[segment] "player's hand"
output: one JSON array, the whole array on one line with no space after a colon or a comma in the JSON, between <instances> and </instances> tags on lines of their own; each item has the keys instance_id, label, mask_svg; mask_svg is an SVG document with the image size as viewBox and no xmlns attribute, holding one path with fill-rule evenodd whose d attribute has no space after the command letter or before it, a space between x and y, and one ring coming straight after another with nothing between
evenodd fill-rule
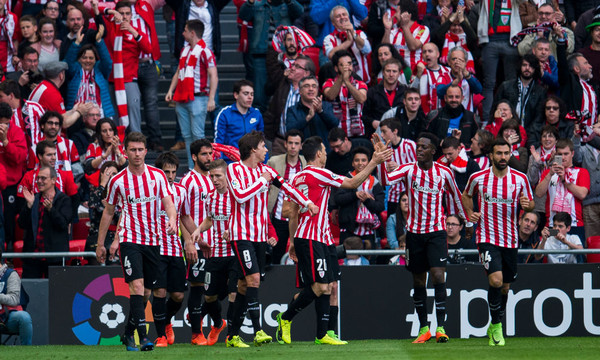
<instances>
[{"instance_id":1,"label":"player's hand","mask_svg":"<svg viewBox=\"0 0 600 360\"><path fill-rule=\"evenodd\" d=\"M198 245L203 254L205 258L209 258L211 254L211 248L209 244L205 241L204 240L200 240L199 242L198 240Z\"/></svg>"},{"instance_id":2,"label":"player's hand","mask_svg":"<svg viewBox=\"0 0 600 360\"><path fill-rule=\"evenodd\" d=\"M273 177L269 171L266 171L262 173L261 176L262 177L266 179L269 184L272 181Z\"/></svg>"},{"instance_id":3,"label":"player's hand","mask_svg":"<svg viewBox=\"0 0 600 360\"><path fill-rule=\"evenodd\" d=\"M392 172L399 168L399 165L395 162L393 161L389 161L385 163L387 172Z\"/></svg>"},{"instance_id":4,"label":"player's hand","mask_svg":"<svg viewBox=\"0 0 600 360\"><path fill-rule=\"evenodd\" d=\"M193 242L187 241L186 241L184 246L185 250L186 260L193 264L194 263L198 260L198 254Z\"/></svg>"},{"instance_id":5,"label":"player's hand","mask_svg":"<svg viewBox=\"0 0 600 360\"><path fill-rule=\"evenodd\" d=\"M390 144L390 142L384 142L382 137L378 134L374 133L371 138L371 141L374 147L375 152L380 151L382 151L388 148Z\"/></svg>"},{"instance_id":6,"label":"player's hand","mask_svg":"<svg viewBox=\"0 0 600 360\"><path fill-rule=\"evenodd\" d=\"M276 245L278 241L277 240L275 237L269 237L267 240L268 245L272 246L272 247Z\"/></svg>"},{"instance_id":7,"label":"player's hand","mask_svg":"<svg viewBox=\"0 0 600 360\"><path fill-rule=\"evenodd\" d=\"M308 209L312 216L313 215L317 215L319 212L319 207L313 203L311 203L308 205Z\"/></svg>"},{"instance_id":8,"label":"player's hand","mask_svg":"<svg viewBox=\"0 0 600 360\"><path fill-rule=\"evenodd\" d=\"M114 238L109 249L109 260L111 261L115 261L116 257L116 254L119 247L119 241L117 241Z\"/></svg>"},{"instance_id":9,"label":"player's hand","mask_svg":"<svg viewBox=\"0 0 600 360\"><path fill-rule=\"evenodd\" d=\"M96 258L99 263L104 264L106 260L106 250L104 246L97 246L96 251Z\"/></svg>"},{"instance_id":10,"label":"player's hand","mask_svg":"<svg viewBox=\"0 0 600 360\"><path fill-rule=\"evenodd\" d=\"M296 264L298 261L298 259L296 253L294 244L290 244L288 251L289 256Z\"/></svg>"},{"instance_id":11,"label":"player's hand","mask_svg":"<svg viewBox=\"0 0 600 360\"><path fill-rule=\"evenodd\" d=\"M172 235L176 233L178 229L178 227L175 219L169 219L167 226L167 234Z\"/></svg>"},{"instance_id":12,"label":"player's hand","mask_svg":"<svg viewBox=\"0 0 600 360\"><path fill-rule=\"evenodd\" d=\"M222 235L223 240L228 241L230 240L230 234L228 230L225 230Z\"/></svg>"},{"instance_id":13,"label":"player's hand","mask_svg":"<svg viewBox=\"0 0 600 360\"><path fill-rule=\"evenodd\" d=\"M373 154L373 158L372 159L376 164L380 164L391 159L392 158L393 150L390 148L386 148L381 151L377 151Z\"/></svg>"},{"instance_id":14,"label":"player's hand","mask_svg":"<svg viewBox=\"0 0 600 360\"><path fill-rule=\"evenodd\" d=\"M469 217L469 221L473 223L477 223L479 220L481 216L481 213L479 212L472 212L470 216Z\"/></svg>"},{"instance_id":15,"label":"player's hand","mask_svg":"<svg viewBox=\"0 0 600 360\"><path fill-rule=\"evenodd\" d=\"M520 200L520 204L523 209L528 209L530 206L531 202L528 197L524 194L522 193L519 200Z\"/></svg>"},{"instance_id":16,"label":"player's hand","mask_svg":"<svg viewBox=\"0 0 600 360\"><path fill-rule=\"evenodd\" d=\"M200 231L200 227L197 227L191 235L192 241L195 243L199 243L197 242L201 241L201 236L202 232Z\"/></svg>"},{"instance_id":17,"label":"player's hand","mask_svg":"<svg viewBox=\"0 0 600 360\"><path fill-rule=\"evenodd\" d=\"M403 12L400 14L399 23L401 27L408 27L409 23L410 25L411 18L411 14L407 12Z\"/></svg>"}]
</instances>

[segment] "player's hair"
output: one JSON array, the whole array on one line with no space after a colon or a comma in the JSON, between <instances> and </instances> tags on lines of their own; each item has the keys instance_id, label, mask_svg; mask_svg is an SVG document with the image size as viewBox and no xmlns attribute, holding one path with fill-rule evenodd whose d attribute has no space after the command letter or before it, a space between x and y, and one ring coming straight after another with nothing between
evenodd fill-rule
<instances>
[{"instance_id":1,"label":"player's hair","mask_svg":"<svg viewBox=\"0 0 600 360\"><path fill-rule=\"evenodd\" d=\"M566 212L559 212L554 215L553 220L554 223L559 222L564 223L567 227L571 226L572 222L572 218L570 214Z\"/></svg>"},{"instance_id":2,"label":"player's hair","mask_svg":"<svg viewBox=\"0 0 600 360\"><path fill-rule=\"evenodd\" d=\"M177 169L179 166L179 159L173 152L169 151L170 152L166 152L162 153L156 158L155 163L155 167L156 167L163 170L166 165L174 165Z\"/></svg>"},{"instance_id":3,"label":"player's hair","mask_svg":"<svg viewBox=\"0 0 600 360\"><path fill-rule=\"evenodd\" d=\"M25 22L29 22L36 26L37 26L37 21L35 17L31 15L24 15L19 19L19 23Z\"/></svg>"},{"instance_id":4,"label":"player's hair","mask_svg":"<svg viewBox=\"0 0 600 360\"><path fill-rule=\"evenodd\" d=\"M322 150L322 146L323 142L322 138L318 136L313 136L306 139L302 145L302 153L308 162L315 160L317 155L318 151Z\"/></svg>"},{"instance_id":5,"label":"player's hair","mask_svg":"<svg viewBox=\"0 0 600 360\"><path fill-rule=\"evenodd\" d=\"M139 142L143 143L145 148L147 145L147 138L142 133L138 132L131 132L125 137L124 144L124 148L126 149L128 148L128 144L132 142Z\"/></svg>"},{"instance_id":6,"label":"player's hair","mask_svg":"<svg viewBox=\"0 0 600 360\"><path fill-rule=\"evenodd\" d=\"M399 70L402 71L403 68L402 65L399 60L396 59L392 57L384 62L382 65L382 67L383 71L386 67L387 66L391 64L393 65L397 65Z\"/></svg>"},{"instance_id":7,"label":"player's hair","mask_svg":"<svg viewBox=\"0 0 600 360\"><path fill-rule=\"evenodd\" d=\"M106 144L102 138L101 132L102 126L103 124L108 123L113 131L113 132L115 136L118 132L115 122L110 118L105 117L105 118L100 119L97 123L95 129L95 135L98 142L98 143L102 149L106 149L106 147L111 144Z\"/></svg>"},{"instance_id":8,"label":"player's hair","mask_svg":"<svg viewBox=\"0 0 600 360\"><path fill-rule=\"evenodd\" d=\"M403 12L408 12L411 16L411 20L413 21L417 21L418 19L418 8L416 2L413 0L401 0L398 5L398 11L402 13Z\"/></svg>"},{"instance_id":9,"label":"player's hair","mask_svg":"<svg viewBox=\"0 0 600 360\"><path fill-rule=\"evenodd\" d=\"M429 139L431 143L434 147L437 153L440 142L439 138L434 134L430 132L422 132L418 135L417 140L421 138Z\"/></svg>"},{"instance_id":10,"label":"player's hair","mask_svg":"<svg viewBox=\"0 0 600 360\"><path fill-rule=\"evenodd\" d=\"M212 144L208 139L204 138L196 140L190 144L190 155L198 155L203 147L213 148Z\"/></svg>"},{"instance_id":11,"label":"player's hair","mask_svg":"<svg viewBox=\"0 0 600 360\"><path fill-rule=\"evenodd\" d=\"M40 167L38 173L43 170L48 169L50 173L50 178L52 179L56 179L57 177L57 173L55 168L51 166L47 166L45 165Z\"/></svg>"},{"instance_id":12,"label":"player's hair","mask_svg":"<svg viewBox=\"0 0 600 360\"><path fill-rule=\"evenodd\" d=\"M464 226L465 222L464 219L456 214L449 214L446 218L446 220L451 217L452 217L458 220L460 227Z\"/></svg>"},{"instance_id":13,"label":"player's hair","mask_svg":"<svg viewBox=\"0 0 600 360\"><path fill-rule=\"evenodd\" d=\"M292 137L299 136L301 140L302 143L303 139L303 135L301 131L297 129L291 129L287 131L284 136L286 142L287 142L289 137Z\"/></svg>"},{"instance_id":14,"label":"player's hair","mask_svg":"<svg viewBox=\"0 0 600 360\"><path fill-rule=\"evenodd\" d=\"M221 168L226 175L227 169L227 163L222 159L217 159L215 160L210 162L208 166L208 170L210 171Z\"/></svg>"},{"instance_id":15,"label":"player's hair","mask_svg":"<svg viewBox=\"0 0 600 360\"><path fill-rule=\"evenodd\" d=\"M331 143L339 140L340 141L344 141L347 137L347 135L344 130L338 127L337 127L330 129L328 136L328 142Z\"/></svg>"},{"instance_id":16,"label":"player's hair","mask_svg":"<svg viewBox=\"0 0 600 360\"><path fill-rule=\"evenodd\" d=\"M233 88L233 93L240 93L242 87L244 86L248 86L254 89L254 85L251 81L244 79L242 79L234 83Z\"/></svg>"},{"instance_id":17,"label":"player's hair","mask_svg":"<svg viewBox=\"0 0 600 360\"><path fill-rule=\"evenodd\" d=\"M333 23L334 13L335 12L340 9L344 9L349 16L349 12L348 10L345 6L341 5L335 5L331 10L329 16L330 19Z\"/></svg>"},{"instance_id":18,"label":"player's hair","mask_svg":"<svg viewBox=\"0 0 600 360\"><path fill-rule=\"evenodd\" d=\"M491 151L491 147L494 140L494 137L492 133L486 130L481 129L476 132L479 136L479 142L482 154L487 154Z\"/></svg>"},{"instance_id":19,"label":"player's hair","mask_svg":"<svg viewBox=\"0 0 600 360\"><path fill-rule=\"evenodd\" d=\"M397 120L394 118L387 118L389 119L382 120L380 124L379 123L380 128L384 126L388 127L392 132L396 130L397 130L397 135L401 137L402 126L401 122Z\"/></svg>"},{"instance_id":20,"label":"player's hair","mask_svg":"<svg viewBox=\"0 0 600 360\"><path fill-rule=\"evenodd\" d=\"M312 59L308 56L303 54L299 54L296 59L296 61L299 59L305 60L306 62L306 69L310 74L314 76L316 73L316 67Z\"/></svg>"},{"instance_id":21,"label":"player's hair","mask_svg":"<svg viewBox=\"0 0 600 360\"><path fill-rule=\"evenodd\" d=\"M351 157L353 161L354 159L357 154L361 154L366 155L368 160L370 161L371 159L371 155L372 155L370 150L363 146L359 146L352 150Z\"/></svg>"},{"instance_id":22,"label":"player's hair","mask_svg":"<svg viewBox=\"0 0 600 360\"><path fill-rule=\"evenodd\" d=\"M408 94L414 94L419 95L419 100L420 98L420 93L419 89L414 88L410 87L406 89L404 93L404 97L405 99Z\"/></svg>"},{"instance_id":23,"label":"player's hair","mask_svg":"<svg viewBox=\"0 0 600 360\"><path fill-rule=\"evenodd\" d=\"M40 126L42 126L46 124L50 118L57 118L59 122L61 129L63 125L63 116L59 113L55 111L46 111L42 116L39 121Z\"/></svg>"},{"instance_id":24,"label":"player's hair","mask_svg":"<svg viewBox=\"0 0 600 360\"><path fill-rule=\"evenodd\" d=\"M508 146L510 150L511 146L510 145L503 137L499 136L493 141L491 148L491 151L493 151L494 147L499 146Z\"/></svg>"},{"instance_id":25,"label":"player's hair","mask_svg":"<svg viewBox=\"0 0 600 360\"><path fill-rule=\"evenodd\" d=\"M118 9L127 7L131 9L132 3L128 1L118 1L115 6L115 10L118 11Z\"/></svg>"},{"instance_id":26,"label":"player's hair","mask_svg":"<svg viewBox=\"0 0 600 360\"><path fill-rule=\"evenodd\" d=\"M554 136L556 140L559 140L560 139L560 135L559 131L556 126L550 125L545 125L542 129L541 134L542 138L544 134L549 134Z\"/></svg>"},{"instance_id":27,"label":"player's hair","mask_svg":"<svg viewBox=\"0 0 600 360\"><path fill-rule=\"evenodd\" d=\"M238 142L238 146L240 153L240 157L242 161L247 159L251 156L252 150L258 149L260 142L265 142L265 138L263 133L255 130L242 136Z\"/></svg>"},{"instance_id":28,"label":"player's hair","mask_svg":"<svg viewBox=\"0 0 600 360\"><path fill-rule=\"evenodd\" d=\"M507 120L503 122L500 128L496 137L499 138L503 138L503 134L505 130L507 130L511 129L515 131L518 136L519 140L518 139L519 143L520 143L522 139L520 129L520 125L519 121L515 118L514 117L512 118Z\"/></svg>"},{"instance_id":29,"label":"player's hair","mask_svg":"<svg viewBox=\"0 0 600 360\"><path fill-rule=\"evenodd\" d=\"M351 53L346 50L342 50L335 52L331 59L331 62L334 66L335 68L338 64L340 59L344 57L350 57L352 60L352 56Z\"/></svg>"},{"instance_id":30,"label":"player's hair","mask_svg":"<svg viewBox=\"0 0 600 360\"><path fill-rule=\"evenodd\" d=\"M457 138L453 136L449 136L451 137L446 137L442 142L441 148L444 149L452 148L456 149L460 148L460 140Z\"/></svg>"},{"instance_id":31,"label":"player's hair","mask_svg":"<svg viewBox=\"0 0 600 360\"><path fill-rule=\"evenodd\" d=\"M36 155L39 156L43 156L44 152L45 154L45 149L48 148L54 149L57 147L56 146L52 141L48 140L41 140L36 146Z\"/></svg>"},{"instance_id":32,"label":"player's hair","mask_svg":"<svg viewBox=\"0 0 600 360\"><path fill-rule=\"evenodd\" d=\"M571 139L567 138L563 138L563 139L558 140L555 147L558 151L558 149L563 149L568 147L571 150L569 151L574 151L574 145Z\"/></svg>"},{"instance_id":33,"label":"player's hair","mask_svg":"<svg viewBox=\"0 0 600 360\"><path fill-rule=\"evenodd\" d=\"M205 30L205 26L204 26L203 22L197 19L192 19L194 20L188 20L186 23L187 28L188 26L189 31L194 32L196 36L200 39L202 38Z\"/></svg>"},{"instance_id":34,"label":"player's hair","mask_svg":"<svg viewBox=\"0 0 600 360\"><path fill-rule=\"evenodd\" d=\"M21 97L20 91L20 87L18 84L15 80L6 80L0 83L0 92L3 92L6 96L13 95L15 98L20 99Z\"/></svg>"},{"instance_id":35,"label":"player's hair","mask_svg":"<svg viewBox=\"0 0 600 360\"><path fill-rule=\"evenodd\" d=\"M13 114L11 107L8 104L4 103L0 103L0 118L9 119L9 120L12 118Z\"/></svg>"},{"instance_id":36,"label":"player's hair","mask_svg":"<svg viewBox=\"0 0 600 360\"><path fill-rule=\"evenodd\" d=\"M535 215L536 219L536 225L539 224L540 218L540 214L534 211L523 211L520 217L519 218L520 220L524 218L527 214L531 214Z\"/></svg>"}]
</instances>

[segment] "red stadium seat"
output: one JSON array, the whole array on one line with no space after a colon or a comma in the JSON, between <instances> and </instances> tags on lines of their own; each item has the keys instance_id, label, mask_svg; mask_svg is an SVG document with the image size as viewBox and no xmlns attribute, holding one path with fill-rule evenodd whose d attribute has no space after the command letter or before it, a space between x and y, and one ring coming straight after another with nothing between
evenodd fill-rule
<instances>
[{"instance_id":1,"label":"red stadium seat","mask_svg":"<svg viewBox=\"0 0 600 360\"><path fill-rule=\"evenodd\" d=\"M592 236L587 239L587 248L592 249L600 249L600 236ZM587 262L590 263L600 263L600 254L587 254Z\"/></svg>"},{"instance_id":2,"label":"red stadium seat","mask_svg":"<svg viewBox=\"0 0 600 360\"><path fill-rule=\"evenodd\" d=\"M86 238L82 239L78 239L72 240L69 243L69 251L72 252L81 252L85 251ZM81 257L75 257L70 259L65 263L68 265L85 265L87 264L87 260L85 258Z\"/></svg>"}]
</instances>

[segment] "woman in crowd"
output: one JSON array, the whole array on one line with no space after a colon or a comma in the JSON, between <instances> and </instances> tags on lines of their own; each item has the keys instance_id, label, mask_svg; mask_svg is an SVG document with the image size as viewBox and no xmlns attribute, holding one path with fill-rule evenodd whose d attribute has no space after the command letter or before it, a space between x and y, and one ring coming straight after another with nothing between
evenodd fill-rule
<instances>
[{"instance_id":1,"label":"woman in crowd","mask_svg":"<svg viewBox=\"0 0 600 360\"><path fill-rule=\"evenodd\" d=\"M394 58L401 62L402 66L399 82L404 85L408 85L411 83L412 73L410 67L406 64L405 60L401 57L396 49L393 45L386 43L377 46L376 50L372 54L377 56L372 56L373 70L373 85L377 84L383 79L382 64L389 59Z\"/></svg>"},{"instance_id":2,"label":"woman in crowd","mask_svg":"<svg viewBox=\"0 0 600 360\"><path fill-rule=\"evenodd\" d=\"M68 50L65 59L69 67L67 71L68 83L67 99L66 104L67 108L71 108L77 103L83 103L90 102L98 104L101 110L101 116L106 117L113 117L115 114L110 95L109 85L107 80L110 75L112 68L112 60L109 52L102 38L104 31L104 26L100 25L96 37L96 46L88 44L81 46L85 34L79 34Z\"/></svg>"},{"instance_id":3,"label":"woman in crowd","mask_svg":"<svg viewBox=\"0 0 600 360\"><path fill-rule=\"evenodd\" d=\"M519 125L519 132L521 140L520 146L525 146L527 139L527 134L523 126L521 126L516 114L515 110L508 100L502 100L498 101L492 109L492 113L494 114L494 118L493 122L485 126L485 130L489 131L495 138L501 133L500 130L504 122L510 119L516 119Z\"/></svg>"},{"instance_id":4,"label":"woman in crowd","mask_svg":"<svg viewBox=\"0 0 600 360\"><path fill-rule=\"evenodd\" d=\"M31 45L39 54L39 60L38 69L43 70L45 65L50 62L59 61L60 47L62 41L57 38L58 36L56 24L54 20L45 17L40 20L38 27L40 41Z\"/></svg>"},{"instance_id":5,"label":"woman in crowd","mask_svg":"<svg viewBox=\"0 0 600 360\"><path fill-rule=\"evenodd\" d=\"M98 170L106 161L115 161L119 167L123 167L127 160L122 146L119 139L115 123L109 118L103 118L97 122L95 134L97 138L95 142L89 145L86 155L84 166L87 180L94 186L98 186L99 182L99 174Z\"/></svg>"},{"instance_id":6,"label":"woman in crowd","mask_svg":"<svg viewBox=\"0 0 600 360\"><path fill-rule=\"evenodd\" d=\"M471 140L471 146L470 150L467 155L472 159L479 165L480 169L486 169L491 166L489 156L488 156L491 149L494 137L489 131L480 129L476 133Z\"/></svg>"},{"instance_id":7,"label":"woman in crowd","mask_svg":"<svg viewBox=\"0 0 600 360\"><path fill-rule=\"evenodd\" d=\"M571 138L574 130L574 123L565 119L566 113L566 105L562 99L553 95L549 95L545 100L543 108L544 112L542 117L543 121L538 125L540 129L533 134L537 140L534 144L539 144L539 140L541 135L541 128L546 125L550 125L554 127L558 130L559 135L558 139L565 138Z\"/></svg>"},{"instance_id":8,"label":"woman in crowd","mask_svg":"<svg viewBox=\"0 0 600 360\"><path fill-rule=\"evenodd\" d=\"M555 146L560 137L557 128L551 125L547 125L542 129L541 144L537 149L532 145L530 148L531 157L530 155L528 170L527 174L532 188L535 188L540 180L541 175L550 165L555 153ZM540 197L534 194L535 206L534 210L540 215L540 219L544 219L540 224L545 224L545 207L547 194L545 192L544 195Z\"/></svg>"},{"instance_id":9,"label":"woman in crowd","mask_svg":"<svg viewBox=\"0 0 600 360\"><path fill-rule=\"evenodd\" d=\"M519 131L522 127L517 119L513 118L503 123L498 132L497 138L502 137L508 142L511 147L512 154L508 163L509 166L523 173L527 173L528 159L528 151L525 147L521 145L523 142Z\"/></svg>"},{"instance_id":10,"label":"woman in crowd","mask_svg":"<svg viewBox=\"0 0 600 360\"><path fill-rule=\"evenodd\" d=\"M63 22L60 9L60 6L57 1L50 0L44 5L43 9L38 16L39 19L46 17L53 20L55 22L57 29L57 33L59 38L63 38L69 31L65 23Z\"/></svg>"},{"instance_id":11,"label":"woman in crowd","mask_svg":"<svg viewBox=\"0 0 600 360\"><path fill-rule=\"evenodd\" d=\"M386 231L387 241L389 248L394 250L399 249L399 239L402 235L406 233L406 227L409 207L408 206L408 196L405 191L400 194L400 205L396 208L396 212L388 216L386 224Z\"/></svg>"}]
</instances>

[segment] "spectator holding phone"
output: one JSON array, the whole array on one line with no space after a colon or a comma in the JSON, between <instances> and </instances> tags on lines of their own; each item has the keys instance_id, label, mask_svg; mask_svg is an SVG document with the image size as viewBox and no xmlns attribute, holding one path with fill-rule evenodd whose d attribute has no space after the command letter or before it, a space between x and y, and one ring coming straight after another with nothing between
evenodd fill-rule
<instances>
[{"instance_id":1,"label":"spectator holding phone","mask_svg":"<svg viewBox=\"0 0 600 360\"><path fill-rule=\"evenodd\" d=\"M583 249L583 247L579 236L569 233L571 229L572 218L567 212L558 212L553 218L553 224L552 228L545 227L542 231L542 239L539 248L549 250L558 250ZM538 260L546 256L548 263L578 263L577 255L573 254L563 253L561 254L535 254L536 260Z\"/></svg>"}]
</instances>

